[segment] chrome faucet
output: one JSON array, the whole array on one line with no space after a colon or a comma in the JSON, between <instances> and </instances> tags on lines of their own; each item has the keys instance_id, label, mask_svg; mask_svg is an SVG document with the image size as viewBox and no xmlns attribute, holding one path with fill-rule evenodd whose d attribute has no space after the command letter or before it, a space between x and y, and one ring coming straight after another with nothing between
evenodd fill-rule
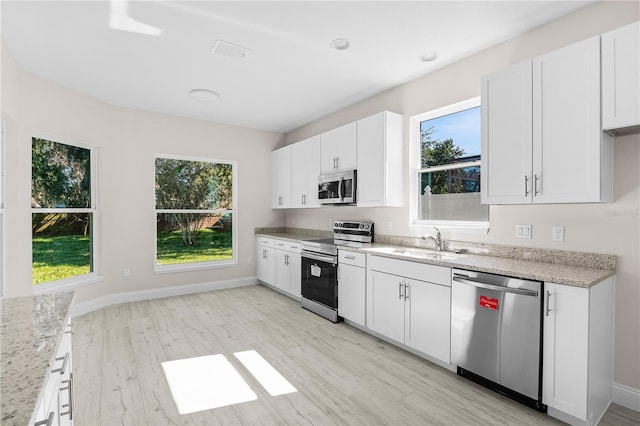
<instances>
[{"instance_id":1,"label":"chrome faucet","mask_svg":"<svg viewBox=\"0 0 640 426\"><path fill-rule=\"evenodd\" d=\"M436 250L439 252L443 250L443 241L441 237L441 234L438 228L434 226L433 228L436 230L436 237L434 237L430 235L425 235L421 237L424 240L431 240L435 243L436 247Z\"/></svg>"}]
</instances>

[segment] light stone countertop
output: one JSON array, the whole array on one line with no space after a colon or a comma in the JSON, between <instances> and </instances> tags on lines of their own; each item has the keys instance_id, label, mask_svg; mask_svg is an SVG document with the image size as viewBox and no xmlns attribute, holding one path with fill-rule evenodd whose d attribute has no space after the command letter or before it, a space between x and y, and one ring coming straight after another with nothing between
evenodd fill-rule
<instances>
[{"instance_id":1,"label":"light stone countertop","mask_svg":"<svg viewBox=\"0 0 640 426\"><path fill-rule=\"evenodd\" d=\"M64 327L68 320L74 291L34 296L2 299L0 303L1 324L0 329L0 347L1 351L0 366L0 416L2 425L28 425L37 406L43 397L45 381L50 367L54 362L57 350L64 333Z\"/></svg>"},{"instance_id":2,"label":"light stone countertop","mask_svg":"<svg viewBox=\"0 0 640 426\"><path fill-rule=\"evenodd\" d=\"M505 256L470 253L452 254L456 259L441 260L437 259L409 257L398 253L373 252L366 249L387 247L392 248L419 249L419 247L393 244L374 243L363 247L356 247L340 246L340 249L371 254L402 260L497 274L532 280L536 280L587 288L591 287L610 277L615 275L615 259L610 262L610 255L602 255L590 253L564 252L558 250L528 249L523 253L526 255L533 251L535 259L543 259L554 258L554 262L513 257L521 255L519 248L504 246L496 252L505 253ZM281 231L277 232L259 231L256 235L293 241L309 240L319 238L308 235ZM568 264L563 263L563 253L567 254L566 259ZM603 267L592 267L588 265L608 266ZM449 243L454 246L453 242Z\"/></svg>"}]
</instances>

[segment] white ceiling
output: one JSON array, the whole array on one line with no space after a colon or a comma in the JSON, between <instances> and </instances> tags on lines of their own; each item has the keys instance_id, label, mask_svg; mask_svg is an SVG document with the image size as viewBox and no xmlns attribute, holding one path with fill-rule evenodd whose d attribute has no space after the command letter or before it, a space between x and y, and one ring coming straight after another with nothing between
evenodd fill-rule
<instances>
[{"instance_id":1,"label":"white ceiling","mask_svg":"<svg viewBox=\"0 0 640 426\"><path fill-rule=\"evenodd\" d=\"M2 37L21 68L111 104L131 108L279 132L286 132L333 112L427 73L585 6L593 1L375 1L287 1L283 2L265 1L146 1L114 2L120 25L136 31L151 29L161 31L161 35L150 35L113 28L110 18L113 5L110 1L5 1L0 3ZM250 49L243 59L235 59L209 53L218 38ZM203 88L219 92L220 100L210 103L196 101L189 96L189 90ZM348 50L338 51L330 48L330 42L339 37L349 38L351 46ZM420 62L419 57L426 51L439 51L439 59L430 63Z\"/></svg>"}]
</instances>

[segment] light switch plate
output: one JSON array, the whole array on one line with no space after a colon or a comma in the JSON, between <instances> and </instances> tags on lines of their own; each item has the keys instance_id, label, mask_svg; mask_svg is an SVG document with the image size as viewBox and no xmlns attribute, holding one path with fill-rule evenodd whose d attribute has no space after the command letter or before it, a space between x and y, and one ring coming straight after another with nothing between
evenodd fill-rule
<instances>
[{"instance_id":1,"label":"light switch plate","mask_svg":"<svg viewBox=\"0 0 640 426\"><path fill-rule=\"evenodd\" d=\"M528 225L517 224L519 225L516 225L516 238L531 239L532 237L532 225L528 224Z\"/></svg>"}]
</instances>

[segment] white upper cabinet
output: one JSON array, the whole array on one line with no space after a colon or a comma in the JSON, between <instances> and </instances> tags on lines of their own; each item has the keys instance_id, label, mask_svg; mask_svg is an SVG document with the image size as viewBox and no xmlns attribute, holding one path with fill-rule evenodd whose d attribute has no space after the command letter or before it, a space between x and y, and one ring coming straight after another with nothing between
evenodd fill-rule
<instances>
[{"instance_id":1,"label":"white upper cabinet","mask_svg":"<svg viewBox=\"0 0 640 426\"><path fill-rule=\"evenodd\" d=\"M291 167L292 173L291 179L292 191L292 197L291 208L312 208L319 207L318 198L318 190L317 186L320 173L320 135L313 137L291 145L292 153L292 163Z\"/></svg>"},{"instance_id":2,"label":"white upper cabinet","mask_svg":"<svg viewBox=\"0 0 640 426\"><path fill-rule=\"evenodd\" d=\"M343 170L356 169L356 141L357 137L356 122L353 122L321 134L321 174L328 174Z\"/></svg>"},{"instance_id":3,"label":"white upper cabinet","mask_svg":"<svg viewBox=\"0 0 640 426\"><path fill-rule=\"evenodd\" d=\"M635 22L602 35L602 113L603 129L613 133L617 130L636 126L640 126L640 22Z\"/></svg>"},{"instance_id":4,"label":"white upper cabinet","mask_svg":"<svg viewBox=\"0 0 640 426\"><path fill-rule=\"evenodd\" d=\"M362 207L395 206L402 206L404 193L403 188L403 178L404 174L403 161L403 115L385 111L357 121L357 206Z\"/></svg>"},{"instance_id":5,"label":"white upper cabinet","mask_svg":"<svg viewBox=\"0 0 640 426\"><path fill-rule=\"evenodd\" d=\"M510 204L531 202L531 187L530 183L532 163L532 62L528 60L482 78L482 100L481 104L482 120L482 134L481 155L483 171L481 175L481 203L486 204Z\"/></svg>"},{"instance_id":6,"label":"white upper cabinet","mask_svg":"<svg viewBox=\"0 0 640 426\"><path fill-rule=\"evenodd\" d=\"M596 37L549 53L483 78L482 83L483 132L482 136L482 159L484 166L482 189L482 203L495 204L550 203L573 203L610 201L612 197L613 156L611 138L600 130L600 37ZM530 110L528 93L532 93Z\"/></svg>"},{"instance_id":7,"label":"white upper cabinet","mask_svg":"<svg viewBox=\"0 0 640 426\"><path fill-rule=\"evenodd\" d=\"M292 192L291 179L291 166L292 162L291 151L291 145L285 147L271 152L271 208L291 208L291 196Z\"/></svg>"}]
</instances>

